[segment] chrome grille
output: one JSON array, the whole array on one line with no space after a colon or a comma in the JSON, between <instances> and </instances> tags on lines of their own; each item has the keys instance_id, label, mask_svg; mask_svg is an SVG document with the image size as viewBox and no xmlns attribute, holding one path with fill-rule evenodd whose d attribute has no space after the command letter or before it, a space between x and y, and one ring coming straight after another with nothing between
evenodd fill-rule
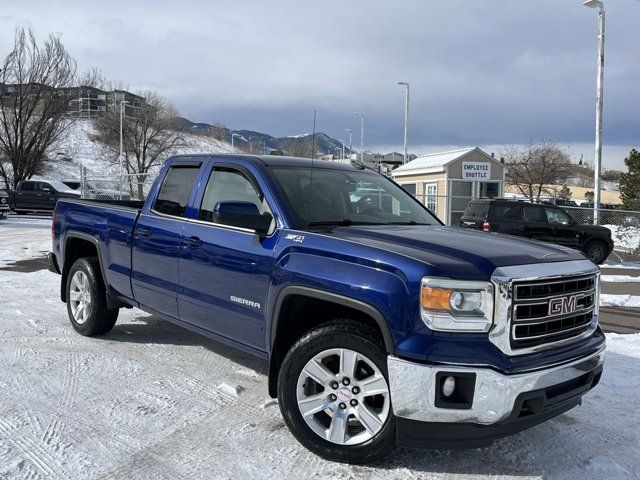
<instances>
[{"instance_id":1,"label":"chrome grille","mask_svg":"<svg viewBox=\"0 0 640 480\"><path fill-rule=\"evenodd\" d=\"M597 299L596 291L597 285L596 274L591 274L552 280L543 280L513 284L513 305L510 341L512 349L527 348L579 336L590 328L593 317Z\"/></svg>"}]
</instances>

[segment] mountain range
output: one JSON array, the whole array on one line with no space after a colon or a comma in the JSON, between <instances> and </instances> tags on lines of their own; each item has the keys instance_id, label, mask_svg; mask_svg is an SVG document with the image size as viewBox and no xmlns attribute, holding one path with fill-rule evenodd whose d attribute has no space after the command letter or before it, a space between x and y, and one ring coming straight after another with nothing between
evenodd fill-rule
<instances>
[{"instance_id":1,"label":"mountain range","mask_svg":"<svg viewBox=\"0 0 640 480\"><path fill-rule=\"evenodd\" d=\"M283 137L274 137L268 134L249 130L232 130L220 125L193 122L185 118L179 117L176 121L176 126L192 134L212 137L229 143L233 142L235 146L249 153L267 154L275 150L281 151L285 154L295 156L311 156L314 146L313 133L307 133ZM316 132L315 139L315 153L317 157L330 154L337 155L342 153L342 142L322 132ZM345 146L345 153L350 154L349 148Z\"/></svg>"}]
</instances>

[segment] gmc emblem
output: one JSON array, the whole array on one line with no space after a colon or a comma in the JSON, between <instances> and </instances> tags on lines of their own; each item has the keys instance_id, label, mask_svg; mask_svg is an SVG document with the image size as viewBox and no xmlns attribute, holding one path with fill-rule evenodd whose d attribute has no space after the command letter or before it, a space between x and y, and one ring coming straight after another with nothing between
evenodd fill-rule
<instances>
[{"instance_id":1,"label":"gmc emblem","mask_svg":"<svg viewBox=\"0 0 640 480\"><path fill-rule=\"evenodd\" d=\"M578 310L578 301L585 296L581 294L580 294L556 298L550 300L549 303L548 315L551 316L571 313Z\"/></svg>"}]
</instances>

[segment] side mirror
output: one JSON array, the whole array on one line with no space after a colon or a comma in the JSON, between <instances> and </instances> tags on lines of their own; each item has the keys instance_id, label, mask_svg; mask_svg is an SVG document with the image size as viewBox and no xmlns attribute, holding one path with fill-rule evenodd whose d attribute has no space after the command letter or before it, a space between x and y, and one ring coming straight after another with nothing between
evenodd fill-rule
<instances>
[{"instance_id":1,"label":"side mirror","mask_svg":"<svg viewBox=\"0 0 640 480\"><path fill-rule=\"evenodd\" d=\"M235 201L228 202L218 202L214 207L212 220L216 223L254 230L257 235L264 236L268 235L273 220L273 216L267 212L260 214L257 206L251 202Z\"/></svg>"},{"instance_id":2,"label":"side mirror","mask_svg":"<svg viewBox=\"0 0 640 480\"><path fill-rule=\"evenodd\" d=\"M43 187L43 191L49 193L52 191L51 188L47 187Z\"/></svg>"}]
</instances>

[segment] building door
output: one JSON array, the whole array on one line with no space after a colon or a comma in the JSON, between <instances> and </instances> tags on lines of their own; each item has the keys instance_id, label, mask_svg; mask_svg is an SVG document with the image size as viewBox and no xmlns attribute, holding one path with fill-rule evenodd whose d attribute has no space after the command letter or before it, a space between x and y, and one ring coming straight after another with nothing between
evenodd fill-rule
<instances>
[{"instance_id":1,"label":"building door","mask_svg":"<svg viewBox=\"0 0 640 480\"><path fill-rule=\"evenodd\" d=\"M459 225L459 221L469 203L473 198L473 188L474 182L459 180L450 180L450 204L449 219L448 225Z\"/></svg>"}]
</instances>

